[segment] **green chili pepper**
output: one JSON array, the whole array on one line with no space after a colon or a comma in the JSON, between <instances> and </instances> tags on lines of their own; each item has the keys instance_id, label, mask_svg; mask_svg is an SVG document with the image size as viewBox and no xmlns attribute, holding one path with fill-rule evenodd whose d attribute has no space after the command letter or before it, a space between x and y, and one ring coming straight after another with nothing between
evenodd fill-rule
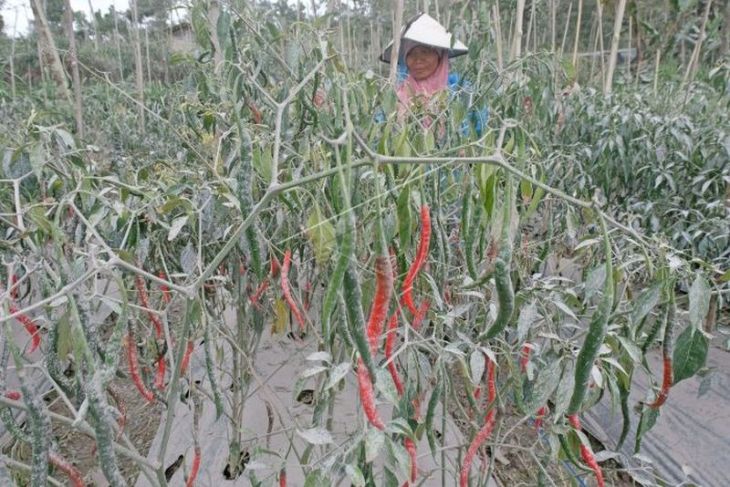
<instances>
[{"instance_id":1,"label":"green chili pepper","mask_svg":"<svg viewBox=\"0 0 730 487\"><path fill-rule=\"evenodd\" d=\"M599 214L600 221L603 233L604 249L606 261L605 281L604 285L603 298L591 321L585 340L576 360L575 373L575 385L567 411L568 416L579 413L585 397L593 364L606 334L612 306L614 299L614 284L613 277L612 256L607 227L604 218Z\"/></svg>"}]
</instances>

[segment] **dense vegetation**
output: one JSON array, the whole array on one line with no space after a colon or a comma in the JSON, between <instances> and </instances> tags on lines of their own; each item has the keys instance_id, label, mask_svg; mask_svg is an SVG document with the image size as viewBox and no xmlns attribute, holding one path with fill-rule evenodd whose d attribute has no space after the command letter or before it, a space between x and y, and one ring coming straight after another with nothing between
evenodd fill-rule
<instances>
[{"instance_id":1,"label":"dense vegetation","mask_svg":"<svg viewBox=\"0 0 730 487\"><path fill-rule=\"evenodd\" d=\"M242 472L254 483L272 484L296 464L310 485L328 485L345 476L355 485L417 484L413 450L424 436L435 459L443 445L433 421L437 408L464 420L463 465L448 474L449 482L483 482L487 471L478 469L482 441L507 448L515 428L497 428L537 417L544 440L531 448L532 482L549 483L556 463L566 460L598 480L604 475L578 417L606 396L624 415L623 441L634 430L636 452L677 382L703 371L710 339L730 281L730 85L726 2L668 2L668 10L639 1L584 5L580 2L499 2L421 4L469 42L469 54L452 65L464 80L455 96L445 97L429 128L414 120L398 120L393 85L374 59L390 32L390 7L381 2L329 3L317 17L283 3L194 2L188 8L160 2L136 5L129 13L97 12L91 22L77 14L70 38L63 27L64 2L46 2L47 32L41 23L26 37L1 39L3 53L13 53L0 89L0 187L2 364L0 410L4 426L31 454L0 455L0 474L23 485L45 485L47 474L77 482L80 475L48 435L54 417L31 385L38 371L68 407L64 418L95 438L98 463L111 485L126 485L119 458L131 459L153 485L166 485L165 443L144 459L123 432L123 408L111 385L116 375L134 383L143 400L166 405L161 422L171 424L176 408L212 408L229 427L229 469L236 475L243 456L266 466ZM305 452L245 451L241 416L252 380L257 349L270 333L283 340L287 326L293 339L315 342L317 353L292 394L314 379L312 423L299 434L312 445ZM348 381L356 382L364 429L344 445L331 443L331 408ZM581 57L579 52L608 48L615 17L622 37L633 35L637 61L609 68L619 55ZM654 390L639 404L628 403L634 373L640 369L655 377ZM204 437L195 416L186 473L193 483ZM483 132L465 123L474 108L487 106L490 118ZM189 379L191 352L204 364L205 380L198 384ZM54 76L53 57L37 58L54 38L63 77ZM551 274L551 262L571 260L572 280ZM113 320L98 324L93 317L101 304L113 309ZM652 371L647 357L660 347L665 368ZM195 43L176 51L173 42L188 31ZM23 341L12 339L21 325L28 333ZM392 418L374 405L391 404Z\"/></svg>"}]
</instances>

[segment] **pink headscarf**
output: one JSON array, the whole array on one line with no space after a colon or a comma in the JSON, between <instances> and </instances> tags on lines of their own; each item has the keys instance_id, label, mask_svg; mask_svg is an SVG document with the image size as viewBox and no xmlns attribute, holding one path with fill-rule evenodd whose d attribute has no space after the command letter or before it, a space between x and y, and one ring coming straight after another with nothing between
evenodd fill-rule
<instances>
[{"instance_id":1,"label":"pink headscarf","mask_svg":"<svg viewBox=\"0 0 730 487\"><path fill-rule=\"evenodd\" d=\"M409 107L413 96L423 95L427 100L434 94L440 91L447 89L449 70L449 65L448 54L442 49L436 48L440 55L440 60L436 69L432 75L424 80L418 81L409 73L405 81L398 87L396 92L401 104L400 110L404 110ZM403 59L405 59L411 49L419 45L420 43L406 39L403 42Z\"/></svg>"}]
</instances>

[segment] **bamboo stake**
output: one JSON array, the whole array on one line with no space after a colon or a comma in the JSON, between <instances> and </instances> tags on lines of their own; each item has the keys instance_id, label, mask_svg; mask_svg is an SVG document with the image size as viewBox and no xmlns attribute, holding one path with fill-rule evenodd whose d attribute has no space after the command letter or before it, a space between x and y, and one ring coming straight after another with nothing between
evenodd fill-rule
<instances>
[{"instance_id":1,"label":"bamboo stake","mask_svg":"<svg viewBox=\"0 0 730 487\"><path fill-rule=\"evenodd\" d=\"M593 52L597 52L599 39L598 37L597 14L592 25L590 38L591 36L593 39L592 48ZM590 68L588 80L592 82L593 78L596 61L596 56L591 56ZM601 51L600 58L603 54ZM600 79L603 80L603 78Z\"/></svg>"},{"instance_id":2,"label":"bamboo stake","mask_svg":"<svg viewBox=\"0 0 730 487\"><path fill-rule=\"evenodd\" d=\"M601 80L605 80L605 63L604 54L605 46L604 48L603 19L603 5L602 0L597 0L597 12L599 20L599 48L601 53L600 57L601 69Z\"/></svg>"},{"instance_id":3,"label":"bamboo stake","mask_svg":"<svg viewBox=\"0 0 730 487\"><path fill-rule=\"evenodd\" d=\"M608 69L604 86L604 94L608 94L612 91L613 77L617 60L621 29L623 20L626 3L626 0L619 0L615 16L613 34Z\"/></svg>"},{"instance_id":4,"label":"bamboo stake","mask_svg":"<svg viewBox=\"0 0 730 487\"><path fill-rule=\"evenodd\" d=\"M560 54L561 59L565 51L565 47L569 30L570 20L573 2L571 0L568 9L564 31L563 38L561 43Z\"/></svg>"},{"instance_id":5,"label":"bamboo stake","mask_svg":"<svg viewBox=\"0 0 730 487\"><path fill-rule=\"evenodd\" d=\"M654 95L656 98L657 94L657 93L659 69L661 53L661 49L657 49L656 56L654 75L654 80L653 89Z\"/></svg>"},{"instance_id":6,"label":"bamboo stake","mask_svg":"<svg viewBox=\"0 0 730 487\"><path fill-rule=\"evenodd\" d=\"M517 0L517 3L515 15L515 25L514 34L510 54L510 61L513 61L521 57L522 46L523 24L524 9L525 5L525 0Z\"/></svg>"},{"instance_id":7,"label":"bamboo stake","mask_svg":"<svg viewBox=\"0 0 730 487\"><path fill-rule=\"evenodd\" d=\"M529 44L531 36L533 33L533 25L535 13L535 4L536 0L531 0L530 16L529 17L527 30L525 38L525 44L527 49L529 50Z\"/></svg>"},{"instance_id":8,"label":"bamboo stake","mask_svg":"<svg viewBox=\"0 0 730 487\"><path fill-rule=\"evenodd\" d=\"M94 30L94 50L98 52L99 46L99 37L100 35L94 9L93 8L92 1L88 0L88 4Z\"/></svg>"},{"instance_id":9,"label":"bamboo stake","mask_svg":"<svg viewBox=\"0 0 730 487\"><path fill-rule=\"evenodd\" d=\"M67 36L69 44L69 58L71 70L74 95L74 110L77 134L82 140L84 137L84 129L82 109L82 104L81 83L78 66L78 62L75 35L73 25L73 14L69 0L64 0L64 13L63 17Z\"/></svg>"},{"instance_id":10,"label":"bamboo stake","mask_svg":"<svg viewBox=\"0 0 730 487\"><path fill-rule=\"evenodd\" d=\"M583 0L578 0L578 10L576 22L575 27L575 35L573 49L573 53L572 62L575 72L576 81L578 76L578 52L580 36L581 29L582 15Z\"/></svg>"},{"instance_id":11,"label":"bamboo stake","mask_svg":"<svg viewBox=\"0 0 730 487\"><path fill-rule=\"evenodd\" d=\"M208 12L208 22L210 34L210 38L214 51L213 55L214 63L214 72L218 74L223 62L223 53L221 47L220 41L217 34L217 25L220 14L220 5L218 0L211 0Z\"/></svg>"},{"instance_id":12,"label":"bamboo stake","mask_svg":"<svg viewBox=\"0 0 730 487\"><path fill-rule=\"evenodd\" d=\"M144 131L145 122L144 99L144 83L142 62L141 45L139 35L138 13L137 6L137 0L131 0L130 5L132 13L132 24L133 46L135 62L135 76L137 93L138 107L138 123L140 131Z\"/></svg>"},{"instance_id":13,"label":"bamboo stake","mask_svg":"<svg viewBox=\"0 0 730 487\"><path fill-rule=\"evenodd\" d=\"M550 40L551 52L554 53L556 52L556 24L557 4L558 0L550 0Z\"/></svg>"},{"instance_id":14,"label":"bamboo stake","mask_svg":"<svg viewBox=\"0 0 730 487\"><path fill-rule=\"evenodd\" d=\"M706 36L706 28L712 3L712 0L707 0L699 35L691 55L683 80L683 84L693 80L696 74L698 68L701 49Z\"/></svg>"},{"instance_id":15,"label":"bamboo stake","mask_svg":"<svg viewBox=\"0 0 730 487\"><path fill-rule=\"evenodd\" d=\"M393 43L391 51L390 61L389 82L393 85L395 85L397 78L397 69L401 38L401 29L403 21L404 0L393 0L395 5L395 15L393 25Z\"/></svg>"},{"instance_id":16,"label":"bamboo stake","mask_svg":"<svg viewBox=\"0 0 730 487\"><path fill-rule=\"evenodd\" d=\"M638 86L640 82L640 75L642 66L643 54L642 38L641 29L641 25L638 19L638 12L634 11L634 21L636 33L636 57L635 80L635 85Z\"/></svg>"},{"instance_id":17,"label":"bamboo stake","mask_svg":"<svg viewBox=\"0 0 730 487\"><path fill-rule=\"evenodd\" d=\"M31 0L31 6L38 34L38 43L41 62L47 64L52 77L55 81L63 97L72 103L72 97L67 85L66 77L60 57L56 46L40 0Z\"/></svg>"},{"instance_id":18,"label":"bamboo stake","mask_svg":"<svg viewBox=\"0 0 730 487\"><path fill-rule=\"evenodd\" d=\"M150 83L152 82L151 70L150 57L149 43L148 28L146 25L144 30L145 34L145 52L146 58L147 78L147 82Z\"/></svg>"},{"instance_id":19,"label":"bamboo stake","mask_svg":"<svg viewBox=\"0 0 730 487\"><path fill-rule=\"evenodd\" d=\"M719 51L719 57L723 57L730 53L730 1L726 1L723 16L723 21L722 34L721 41Z\"/></svg>"},{"instance_id":20,"label":"bamboo stake","mask_svg":"<svg viewBox=\"0 0 730 487\"><path fill-rule=\"evenodd\" d=\"M502 43L501 22L499 6L499 0L497 0L492 8L493 16L493 20L495 35L496 52L497 60L497 68L500 73L503 69L503 48Z\"/></svg>"},{"instance_id":21,"label":"bamboo stake","mask_svg":"<svg viewBox=\"0 0 730 487\"><path fill-rule=\"evenodd\" d=\"M113 4L110 8L112 13L114 24L114 33L117 55L119 66L120 77L120 81L124 81L124 74L120 43L120 35L118 27L118 20L115 8Z\"/></svg>"},{"instance_id":22,"label":"bamboo stake","mask_svg":"<svg viewBox=\"0 0 730 487\"><path fill-rule=\"evenodd\" d=\"M14 63L17 32L17 9L14 9L14 16L13 31L11 43L11 52L9 60L10 67L11 89L11 94L12 100L15 100L16 94L16 85Z\"/></svg>"},{"instance_id":23,"label":"bamboo stake","mask_svg":"<svg viewBox=\"0 0 730 487\"><path fill-rule=\"evenodd\" d=\"M535 27L533 31L533 43L532 52L537 52L538 48L538 23L536 19L535 22ZM531 17L535 19L537 14L536 10L537 0L533 0L532 7L532 13Z\"/></svg>"},{"instance_id":24,"label":"bamboo stake","mask_svg":"<svg viewBox=\"0 0 730 487\"><path fill-rule=\"evenodd\" d=\"M627 50L626 69L627 74L630 78L631 72L631 52L632 42L633 20L633 16L629 16L628 44Z\"/></svg>"}]
</instances>

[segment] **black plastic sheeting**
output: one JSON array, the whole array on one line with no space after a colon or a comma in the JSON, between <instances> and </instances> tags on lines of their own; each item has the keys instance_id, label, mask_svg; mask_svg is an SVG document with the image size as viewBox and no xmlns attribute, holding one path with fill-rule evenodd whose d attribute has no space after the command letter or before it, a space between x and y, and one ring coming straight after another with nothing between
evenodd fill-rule
<instances>
[{"instance_id":1,"label":"black plastic sheeting","mask_svg":"<svg viewBox=\"0 0 730 487\"><path fill-rule=\"evenodd\" d=\"M713 342L709 351L707 365L711 370L710 388L699 397L700 378L696 377L684 380L672 387L667 401L661 408L659 417L653 428L643 436L639 456L633 455L638 416L633 408L641 400L650 400L654 398L649 379L645 373L636 372L630 398L630 405L632 409L632 428L628 438L620 451L617 459L637 481L645 485L693 485L705 487L730 487L730 353L721 348L719 343ZM610 400L606 399L585 415L584 426L609 450L615 450L623 423L620 411L612 411ZM655 375L655 381L661 382L661 357L658 351L649 356L649 363Z\"/></svg>"}]
</instances>

